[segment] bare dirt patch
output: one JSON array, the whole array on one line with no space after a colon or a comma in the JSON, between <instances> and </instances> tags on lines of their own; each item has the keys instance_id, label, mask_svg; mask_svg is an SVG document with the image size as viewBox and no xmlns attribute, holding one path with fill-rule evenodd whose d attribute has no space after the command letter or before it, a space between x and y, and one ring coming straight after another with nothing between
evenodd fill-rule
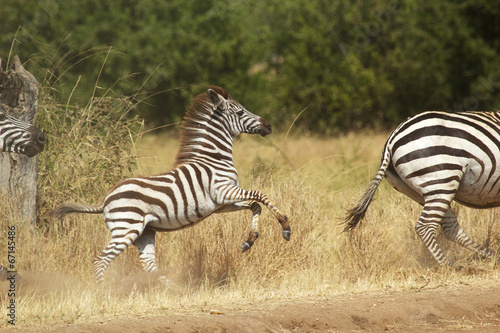
<instances>
[{"instance_id":1,"label":"bare dirt patch","mask_svg":"<svg viewBox=\"0 0 500 333\"><path fill-rule=\"evenodd\" d=\"M359 294L346 294L329 297L292 298L280 300L271 300L257 304L246 304L231 308L207 309L172 313L166 310L163 316L119 317L92 323L45 326L46 330L56 332L244 332L334 332L357 331L420 332L500 332L500 286L486 287L464 286L462 287L442 287L431 289ZM6 328L4 332L39 332L41 328L16 328Z\"/></svg>"}]
</instances>

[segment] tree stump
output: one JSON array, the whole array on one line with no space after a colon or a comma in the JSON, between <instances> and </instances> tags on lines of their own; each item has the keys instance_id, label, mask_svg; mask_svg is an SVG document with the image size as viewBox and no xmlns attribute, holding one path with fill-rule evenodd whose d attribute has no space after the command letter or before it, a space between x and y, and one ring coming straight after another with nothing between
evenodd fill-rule
<instances>
[{"instance_id":1,"label":"tree stump","mask_svg":"<svg viewBox=\"0 0 500 333\"><path fill-rule=\"evenodd\" d=\"M12 208L12 214L14 214L27 224L34 226L36 222L36 199L37 187L36 183L38 160L38 155L32 158L19 154L2 152L0 155L0 194L9 199L8 205ZM38 83L33 75L25 70L18 57L15 56L13 65L4 72L0 58L0 105L4 112L16 118L24 121L33 124L38 105Z\"/></svg>"}]
</instances>

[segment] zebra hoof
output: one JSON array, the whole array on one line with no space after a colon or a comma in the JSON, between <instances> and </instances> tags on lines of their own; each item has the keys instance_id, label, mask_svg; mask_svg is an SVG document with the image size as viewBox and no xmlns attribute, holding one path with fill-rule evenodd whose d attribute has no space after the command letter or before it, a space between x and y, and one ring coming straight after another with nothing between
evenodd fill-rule
<instances>
[{"instance_id":1,"label":"zebra hoof","mask_svg":"<svg viewBox=\"0 0 500 333\"><path fill-rule=\"evenodd\" d=\"M289 241L291 236L291 229L289 228L282 231L284 232L282 233L285 240Z\"/></svg>"},{"instance_id":2,"label":"zebra hoof","mask_svg":"<svg viewBox=\"0 0 500 333\"><path fill-rule=\"evenodd\" d=\"M244 243L243 241L242 248L242 253L243 253L250 249L253 244L254 243L251 243L247 241L245 241Z\"/></svg>"}]
</instances>

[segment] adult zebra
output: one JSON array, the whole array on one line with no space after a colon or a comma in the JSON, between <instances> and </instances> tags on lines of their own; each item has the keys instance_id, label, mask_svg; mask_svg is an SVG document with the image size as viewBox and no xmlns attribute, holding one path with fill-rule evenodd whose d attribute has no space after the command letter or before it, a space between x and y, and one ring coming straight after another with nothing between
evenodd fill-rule
<instances>
[{"instance_id":1,"label":"adult zebra","mask_svg":"<svg viewBox=\"0 0 500 333\"><path fill-rule=\"evenodd\" d=\"M264 137L272 132L271 126L268 122L246 110L242 105L232 99L226 91L219 87L211 87L208 91L197 96L185 116L181 128L180 146L174 168L166 173L154 176L130 178L121 182L112 189L99 207L77 204L61 204L51 214L59 219L69 213L104 213L105 222L111 233L111 241L103 251L94 261L95 275L97 282L102 282L105 270L111 261L129 246L133 244L139 248L141 267L147 272L157 271L155 256L155 231L171 231L192 226L213 213L250 209L253 213L252 228L247 241L243 243L242 251L248 250L258 236L258 228L261 210L259 202L269 208L281 224L284 238L289 241L290 231L287 217L278 210L265 194L255 191L249 191L238 187L238 175L233 163L232 149L234 137L240 133L259 134Z\"/></svg>"},{"instance_id":2,"label":"adult zebra","mask_svg":"<svg viewBox=\"0 0 500 333\"><path fill-rule=\"evenodd\" d=\"M23 154L29 157L32 157L43 151L45 143L45 135L35 126L10 116L2 111L0 111L0 152L9 152Z\"/></svg>"},{"instance_id":3,"label":"adult zebra","mask_svg":"<svg viewBox=\"0 0 500 333\"><path fill-rule=\"evenodd\" d=\"M358 204L347 213L345 231L353 229L362 220L379 184L384 176L392 186L424 207L416 226L415 230L437 262L441 265L452 265L439 247L436 238L436 230L440 225L446 238L476 252L486 259L493 255L493 251L477 243L468 237L458 223L457 219L450 207L452 200L473 208L486 208L500 206L500 112L464 112L452 113L428 111L409 118L398 126L390 135L383 150L380 168Z\"/></svg>"}]
</instances>

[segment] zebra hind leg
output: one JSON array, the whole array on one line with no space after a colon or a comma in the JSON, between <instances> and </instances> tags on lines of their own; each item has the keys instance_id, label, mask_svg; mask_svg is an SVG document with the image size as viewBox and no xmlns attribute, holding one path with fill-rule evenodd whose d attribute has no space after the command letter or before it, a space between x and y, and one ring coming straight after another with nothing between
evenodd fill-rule
<instances>
[{"instance_id":1,"label":"zebra hind leg","mask_svg":"<svg viewBox=\"0 0 500 333\"><path fill-rule=\"evenodd\" d=\"M438 198L433 200L426 200L424 206L423 210L415 227L416 232L428 249L436 261L441 265L447 265L451 266L452 264L447 258L440 248L437 242L436 235L437 228L441 225L443 219L450 206L451 200L449 199Z\"/></svg>"},{"instance_id":2,"label":"zebra hind leg","mask_svg":"<svg viewBox=\"0 0 500 333\"><path fill-rule=\"evenodd\" d=\"M460 245L468 249L477 253L484 258L489 258L493 255L493 251L489 249L485 246L479 244L467 236L458 222L456 217L452 211L448 210L442 222L443 233L448 240L455 242Z\"/></svg>"},{"instance_id":3,"label":"zebra hind leg","mask_svg":"<svg viewBox=\"0 0 500 333\"><path fill-rule=\"evenodd\" d=\"M101 255L97 256L94 260L94 267L95 277L98 284L102 284L103 280L104 273L107 268L113 259L114 259L120 254L136 240L139 234L136 230L131 230L129 229L125 235L111 230L112 238L110 242L102 252Z\"/></svg>"},{"instance_id":4,"label":"zebra hind leg","mask_svg":"<svg viewBox=\"0 0 500 333\"><path fill-rule=\"evenodd\" d=\"M142 268L145 272L152 273L158 270L156 263L155 252L155 236L156 232L151 229L145 229L141 236L138 237L134 244L139 250L139 258Z\"/></svg>"},{"instance_id":5,"label":"zebra hind leg","mask_svg":"<svg viewBox=\"0 0 500 333\"><path fill-rule=\"evenodd\" d=\"M252 211L253 215L252 222L252 227L248 238L242 245L242 252L244 252L250 249L257 238L258 238L259 234L259 229L260 215L262 210L260 206L257 202L253 202L250 207Z\"/></svg>"}]
</instances>

